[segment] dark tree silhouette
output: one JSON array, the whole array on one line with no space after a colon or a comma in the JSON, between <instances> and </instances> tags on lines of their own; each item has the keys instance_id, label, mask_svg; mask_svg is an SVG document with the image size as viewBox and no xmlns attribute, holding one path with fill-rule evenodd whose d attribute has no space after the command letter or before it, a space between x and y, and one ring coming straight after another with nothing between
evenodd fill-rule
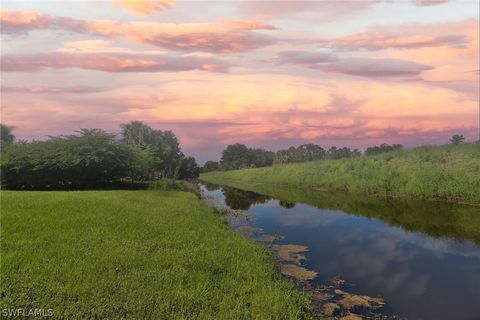
<instances>
[{"instance_id":1,"label":"dark tree silhouette","mask_svg":"<svg viewBox=\"0 0 480 320\"><path fill-rule=\"evenodd\" d=\"M220 169L220 165L218 162L214 161L206 161L204 165L201 170L202 172L206 172L219 171Z\"/></svg>"},{"instance_id":2,"label":"dark tree silhouette","mask_svg":"<svg viewBox=\"0 0 480 320\"><path fill-rule=\"evenodd\" d=\"M14 127L10 126L7 126L3 124L0 124L0 140L1 144L5 144L6 145L11 144L15 141L15 137L12 132L13 132Z\"/></svg>"},{"instance_id":3,"label":"dark tree silhouette","mask_svg":"<svg viewBox=\"0 0 480 320\"><path fill-rule=\"evenodd\" d=\"M275 157L275 153L273 152L258 148L254 149L246 146L242 144L236 143L237 144L228 145L222 153L222 157L220 163L221 168L225 170L231 170L252 167L261 167L268 166L272 165Z\"/></svg>"},{"instance_id":4,"label":"dark tree silhouette","mask_svg":"<svg viewBox=\"0 0 480 320\"><path fill-rule=\"evenodd\" d=\"M385 144L380 144L382 145L367 148L365 152L365 155L373 155L382 153L387 152L396 151L394 150L399 150L403 149L403 146L400 144L395 144L391 145Z\"/></svg>"},{"instance_id":5,"label":"dark tree silhouette","mask_svg":"<svg viewBox=\"0 0 480 320\"><path fill-rule=\"evenodd\" d=\"M464 136L459 134L457 134L453 135L450 139L450 142L454 145L458 145L464 143L465 138Z\"/></svg>"}]
</instances>

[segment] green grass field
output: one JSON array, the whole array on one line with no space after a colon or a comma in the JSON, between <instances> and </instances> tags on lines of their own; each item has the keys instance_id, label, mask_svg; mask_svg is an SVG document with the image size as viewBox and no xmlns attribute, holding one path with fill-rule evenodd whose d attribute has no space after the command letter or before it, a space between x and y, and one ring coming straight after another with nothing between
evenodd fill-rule
<instances>
[{"instance_id":1,"label":"green grass field","mask_svg":"<svg viewBox=\"0 0 480 320\"><path fill-rule=\"evenodd\" d=\"M164 191L22 192L1 191L1 308L53 308L55 318L72 318L201 319L295 319L309 318L310 300L277 274L272 258L263 246L233 232L213 210L204 205L192 193Z\"/></svg>"},{"instance_id":2,"label":"green grass field","mask_svg":"<svg viewBox=\"0 0 480 320\"><path fill-rule=\"evenodd\" d=\"M444 200L473 204L480 204L480 144L467 144L457 146L421 147L407 151L396 151L373 156L365 156L335 160L325 160L312 162L276 165L270 167L206 173L201 175L201 179L208 182L220 184L240 183L245 185L264 184L306 188L334 191L344 191L362 194L399 196L404 197Z\"/></svg>"}]
</instances>

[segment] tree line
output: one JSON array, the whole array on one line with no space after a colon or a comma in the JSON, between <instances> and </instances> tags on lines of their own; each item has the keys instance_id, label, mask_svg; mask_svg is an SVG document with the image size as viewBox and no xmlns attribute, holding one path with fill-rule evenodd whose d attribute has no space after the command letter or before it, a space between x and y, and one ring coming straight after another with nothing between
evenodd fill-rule
<instances>
[{"instance_id":1,"label":"tree line","mask_svg":"<svg viewBox=\"0 0 480 320\"><path fill-rule=\"evenodd\" d=\"M327 159L337 159L361 155L361 152L357 149L352 150L346 147L338 148L334 146L327 150L318 145L310 143L301 145L297 147L292 146L286 149L275 152L266 150L259 148L249 148L242 144L237 143L228 146L223 150L220 162L212 161L207 161L202 168L202 172L206 172L222 170L232 170L246 168L264 167L276 164L303 162Z\"/></svg>"},{"instance_id":2,"label":"tree line","mask_svg":"<svg viewBox=\"0 0 480 320\"><path fill-rule=\"evenodd\" d=\"M2 188L21 189L81 189L131 185L160 178L181 179L192 179L199 176L199 167L193 157L187 157L182 153L178 140L173 132L156 130L140 121L134 121L121 125L120 136L100 129L82 129L71 135L50 136L44 141L16 141L12 128L1 124L1 178Z\"/></svg>"},{"instance_id":3,"label":"tree line","mask_svg":"<svg viewBox=\"0 0 480 320\"><path fill-rule=\"evenodd\" d=\"M270 166L274 164L280 164L304 162L331 159L338 159L356 157L364 155L369 156L389 152L403 150L403 145L399 144L381 144L377 146L369 147L362 153L360 150L346 147L337 148L335 145L326 150L318 145L310 143L301 145L296 147L294 146L275 152L266 150L259 148L249 148L245 145L237 143L228 146L222 151L221 161L207 161L201 169L202 172L221 171ZM464 143L465 139L463 135L456 134L451 137L450 143L456 145Z\"/></svg>"}]
</instances>

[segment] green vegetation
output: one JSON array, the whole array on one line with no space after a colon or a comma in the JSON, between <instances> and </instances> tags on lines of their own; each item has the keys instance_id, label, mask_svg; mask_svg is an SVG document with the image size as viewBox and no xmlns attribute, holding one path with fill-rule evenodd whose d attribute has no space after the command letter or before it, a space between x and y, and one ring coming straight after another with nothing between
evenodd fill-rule
<instances>
[{"instance_id":1,"label":"green vegetation","mask_svg":"<svg viewBox=\"0 0 480 320\"><path fill-rule=\"evenodd\" d=\"M249 148L242 144L237 143L228 146L223 150L220 162L212 161L207 161L202 168L201 172L208 172L224 170L232 170L248 168L256 168L270 166L274 164L303 162L327 159L336 159L360 156L361 152L357 149L352 150L346 147L340 148L333 146L327 150L318 145L310 143L301 145L297 147L293 147L275 152L266 150L259 148ZM387 150L380 149L384 152L391 151ZM393 145L401 147L402 145ZM383 144L382 146L390 146Z\"/></svg>"},{"instance_id":2,"label":"green vegetation","mask_svg":"<svg viewBox=\"0 0 480 320\"><path fill-rule=\"evenodd\" d=\"M264 247L230 230L214 211L204 205L191 193L151 190L143 191L14 192L2 190L2 212L1 239L2 245L0 301L2 308L53 308L55 318L202 319L297 319L308 318L309 300L288 282L278 277L271 257Z\"/></svg>"},{"instance_id":3,"label":"green vegetation","mask_svg":"<svg viewBox=\"0 0 480 320\"><path fill-rule=\"evenodd\" d=\"M35 141L31 143L21 143L8 146L2 153L2 185L8 188L41 189L45 188L62 189L104 187L122 179L137 180L148 180L155 165L155 159L151 154L137 147L121 143L113 135L97 129L88 130L84 129L76 135L53 137L46 141Z\"/></svg>"},{"instance_id":4,"label":"green vegetation","mask_svg":"<svg viewBox=\"0 0 480 320\"><path fill-rule=\"evenodd\" d=\"M410 151L399 150L371 156L363 156L334 160L326 160L302 163L275 165L271 167L221 172L215 172L205 173L200 176L202 180L213 183L230 185L234 184L249 185L265 184L270 186L274 185L335 191L344 191L362 194L396 196L444 200L474 204L480 204L480 144L472 144L420 147Z\"/></svg>"},{"instance_id":5,"label":"green vegetation","mask_svg":"<svg viewBox=\"0 0 480 320\"><path fill-rule=\"evenodd\" d=\"M82 129L74 135L66 135L51 137L46 141L19 142L14 144L15 138L12 132L13 128L2 125L2 138L1 142L2 152L1 164L2 178L2 187L9 189L92 189L107 188L120 185L127 186L125 182L129 181L132 185L136 183L164 177L175 179L190 179L198 177L199 169L194 158L185 156L181 151L178 141L173 132L155 130L137 120L128 124L121 125L122 133L120 139L115 135L99 129Z\"/></svg>"},{"instance_id":6,"label":"green vegetation","mask_svg":"<svg viewBox=\"0 0 480 320\"><path fill-rule=\"evenodd\" d=\"M1 124L0 125L0 145L2 146L12 144L15 140L15 136L13 135L13 131L14 127L8 126Z\"/></svg>"},{"instance_id":7,"label":"green vegetation","mask_svg":"<svg viewBox=\"0 0 480 320\"><path fill-rule=\"evenodd\" d=\"M219 170L232 170L244 168L249 168L269 166L273 164L275 156L274 152L258 148L249 148L242 144L237 143L235 144L229 145L223 150L221 160L220 162L212 161L207 161L202 168L202 172L209 172Z\"/></svg>"},{"instance_id":8,"label":"green vegetation","mask_svg":"<svg viewBox=\"0 0 480 320\"><path fill-rule=\"evenodd\" d=\"M200 193L196 184L183 180L177 180L165 178L162 178L157 180L153 181L148 184L148 189L152 190L169 191L179 191L190 192L195 194L200 197Z\"/></svg>"},{"instance_id":9,"label":"green vegetation","mask_svg":"<svg viewBox=\"0 0 480 320\"><path fill-rule=\"evenodd\" d=\"M402 145L398 144L389 145L387 144L380 144L382 145L367 148L364 153L366 155L374 155L393 151L400 150L404 147Z\"/></svg>"},{"instance_id":10,"label":"green vegetation","mask_svg":"<svg viewBox=\"0 0 480 320\"><path fill-rule=\"evenodd\" d=\"M349 158L357 157L362 155L361 150L344 147L339 148L333 146L326 150L320 146L312 143L303 144L296 147L294 146L274 152L262 149L249 148L242 144L237 143L228 146L223 150L220 162L214 161L207 161L201 169L203 173L215 171L223 171L270 166L274 164L297 163L321 160ZM367 148L362 154L368 156L402 150L404 145L383 143L379 145ZM465 143L465 137L460 134L455 134L449 140L452 145L457 145Z\"/></svg>"},{"instance_id":11,"label":"green vegetation","mask_svg":"<svg viewBox=\"0 0 480 320\"><path fill-rule=\"evenodd\" d=\"M322 160L326 158L327 152L321 147L317 145L313 144L305 144L297 147L291 147L287 149L277 151L274 162L277 163L283 163L304 162L309 161Z\"/></svg>"},{"instance_id":12,"label":"green vegetation","mask_svg":"<svg viewBox=\"0 0 480 320\"><path fill-rule=\"evenodd\" d=\"M129 123L120 125L122 132L122 142L127 144L136 146L147 151L153 155L157 162L155 169L156 176L184 179L194 178L198 177L199 169L194 158L185 156L182 152L176 136L172 131L163 131L154 129L140 121L133 121Z\"/></svg>"}]
</instances>

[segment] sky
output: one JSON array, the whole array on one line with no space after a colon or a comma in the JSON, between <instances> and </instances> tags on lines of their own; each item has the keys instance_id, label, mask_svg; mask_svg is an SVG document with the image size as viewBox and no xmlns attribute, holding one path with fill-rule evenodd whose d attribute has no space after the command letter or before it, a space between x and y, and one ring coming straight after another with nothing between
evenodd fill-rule
<instances>
[{"instance_id":1,"label":"sky","mask_svg":"<svg viewBox=\"0 0 480 320\"><path fill-rule=\"evenodd\" d=\"M1 122L14 127L18 139L44 139L49 135L70 134L81 128L100 128L112 132L120 132L119 124L139 119L156 129L175 131L185 153L196 157L199 162L218 160L224 147L235 142L275 150L305 143L317 143L328 149L332 145L363 149L381 143L401 143L407 147L446 143L451 135L461 133L471 142L479 137L479 0L457 0L257 1L107 0L99 1L2 1L1 24Z\"/></svg>"}]
</instances>

